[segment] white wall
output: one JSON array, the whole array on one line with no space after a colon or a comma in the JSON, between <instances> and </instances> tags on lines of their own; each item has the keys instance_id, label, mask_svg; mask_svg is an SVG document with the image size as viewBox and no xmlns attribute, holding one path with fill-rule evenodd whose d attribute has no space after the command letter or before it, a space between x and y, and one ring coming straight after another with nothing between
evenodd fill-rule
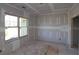
<instances>
[{"instance_id":1,"label":"white wall","mask_svg":"<svg viewBox=\"0 0 79 59\"><path fill-rule=\"evenodd\" d=\"M62 13L59 14L55 13L57 14L48 15L34 16L31 17L30 22L31 22L32 26L31 24L32 27L30 27L34 29L33 31L31 28L30 35L31 34L31 38L39 40L42 40L55 42L64 43L69 45L70 48L71 46L71 22L72 18L78 15L79 15L79 4L74 4L74 6L70 9L72 10L70 10L65 14L60 14ZM61 36L62 40L59 40L59 39ZM63 29L61 28L65 28L65 30ZM32 34L33 33L35 32L35 34ZM33 27L32 25L33 25L34 23L34 25ZM35 26L35 22L36 24Z\"/></svg>"},{"instance_id":2,"label":"white wall","mask_svg":"<svg viewBox=\"0 0 79 59\"><path fill-rule=\"evenodd\" d=\"M67 14L53 14L51 15L44 15L38 16L38 17L37 21L38 19L37 24L37 28L36 26L37 30L37 34L38 40L42 40L47 41L59 43L67 44L68 36L68 18ZM61 40L60 41L60 39L61 39Z\"/></svg>"},{"instance_id":3,"label":"white wall","mask_svg":"<svg viewBox=\"0 0 79 59\"><path fill-rule=\"evenodd\" d=\"M75 16L79 15L79 3L75 4L74 5L71 9L69 13L70 13L71 18L75 17Z\"/></svg>"},{"instance_id":4,"label":"white wall","mask_svg":"<svg viewBox=\"0 0 79 59\"><path fill-rule=\"evenodd\" d=\"M37 25L37 15L30 15L29 22L29 40L37 40L37 35L36 32L37 34L37 29L35 28Z\"/></svg>"},{"instance_id":5,"label":"white wall","mask_svg":"<svg viewBox=\"0 0 79 59\"><path fill-rule=\"evenodd\" d=\"M4 32L5 34L4 29L4 19L3 21L4 17L4 10L2 9L0 9L0 50L4 51L5 49L5 42L4 37L5 39L4 35L5 37Z\"/></svg>"}]
</instances>

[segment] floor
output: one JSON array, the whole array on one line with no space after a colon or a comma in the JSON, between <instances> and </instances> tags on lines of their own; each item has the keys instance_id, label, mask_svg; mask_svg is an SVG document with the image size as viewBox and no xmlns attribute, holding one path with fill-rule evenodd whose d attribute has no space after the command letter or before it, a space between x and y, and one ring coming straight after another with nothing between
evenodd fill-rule
<instances>
[{"instance_id":1,"label":"floor","mask_svg":"<svg viewBox=\"0 0 79 59\"><path fill-rule=\"evenodd\" d=\"M59 44L50 42L40 41L31 41L26 43L19 49L17 49L17 50L10 53L8 54L11 55L78 55L78 50L77 49L73 49L69 48L65 45L63 44Z\"/></svg>"}]
</instances>

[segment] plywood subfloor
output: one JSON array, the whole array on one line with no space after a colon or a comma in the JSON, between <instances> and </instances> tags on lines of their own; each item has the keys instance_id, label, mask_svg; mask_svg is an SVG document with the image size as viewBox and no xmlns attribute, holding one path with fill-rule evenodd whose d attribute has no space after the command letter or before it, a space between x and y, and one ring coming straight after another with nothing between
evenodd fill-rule
<instances>
[{"instance_id":1,"label":"plywood subfloor","mask_svg":"<svg viewBox=\"0 0 79 59\"><path fill-rule=\"evenodd\" d=\"M77 55L78 53L79 52L75 49L71 49L66 46L67 45L61 44L53 43L41 41L30 41L26 43L22 46L22 47L13 52L9 53L11 55Z\"/></svg>"}]
</instances>

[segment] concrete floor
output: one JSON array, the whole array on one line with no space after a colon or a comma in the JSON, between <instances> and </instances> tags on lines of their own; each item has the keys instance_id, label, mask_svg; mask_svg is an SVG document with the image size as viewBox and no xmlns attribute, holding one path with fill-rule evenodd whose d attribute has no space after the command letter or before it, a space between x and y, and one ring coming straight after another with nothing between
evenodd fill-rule
<instances>
[{"instance_id":1,"label":"concrete floor","mask_svg":"<svg viewBox=\"0 0 79 59\"><path fill-rule=\"evenodd\" d=\"M12 52L7 55L78 55L78 50L76 49L72 49L67 47L66 45L62 44L53 43L49 42L39 41L31 41L24 44L24 45L15 51Z\"/></svg>"}]
</instances>

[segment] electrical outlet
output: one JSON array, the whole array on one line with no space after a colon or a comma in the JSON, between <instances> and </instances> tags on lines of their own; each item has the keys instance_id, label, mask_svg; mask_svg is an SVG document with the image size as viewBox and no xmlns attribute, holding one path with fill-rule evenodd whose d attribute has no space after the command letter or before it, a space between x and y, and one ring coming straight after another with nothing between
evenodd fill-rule
<instances>
[{"instance_id":1,"label":"electrical outlet","mask_svg":"<svg viewBox=\"0 0 79 59\"><path fill-rule=\"evenodd\" d=\"M61 38L58 39L61 40Z\"/></svg>"}]
</instances>

